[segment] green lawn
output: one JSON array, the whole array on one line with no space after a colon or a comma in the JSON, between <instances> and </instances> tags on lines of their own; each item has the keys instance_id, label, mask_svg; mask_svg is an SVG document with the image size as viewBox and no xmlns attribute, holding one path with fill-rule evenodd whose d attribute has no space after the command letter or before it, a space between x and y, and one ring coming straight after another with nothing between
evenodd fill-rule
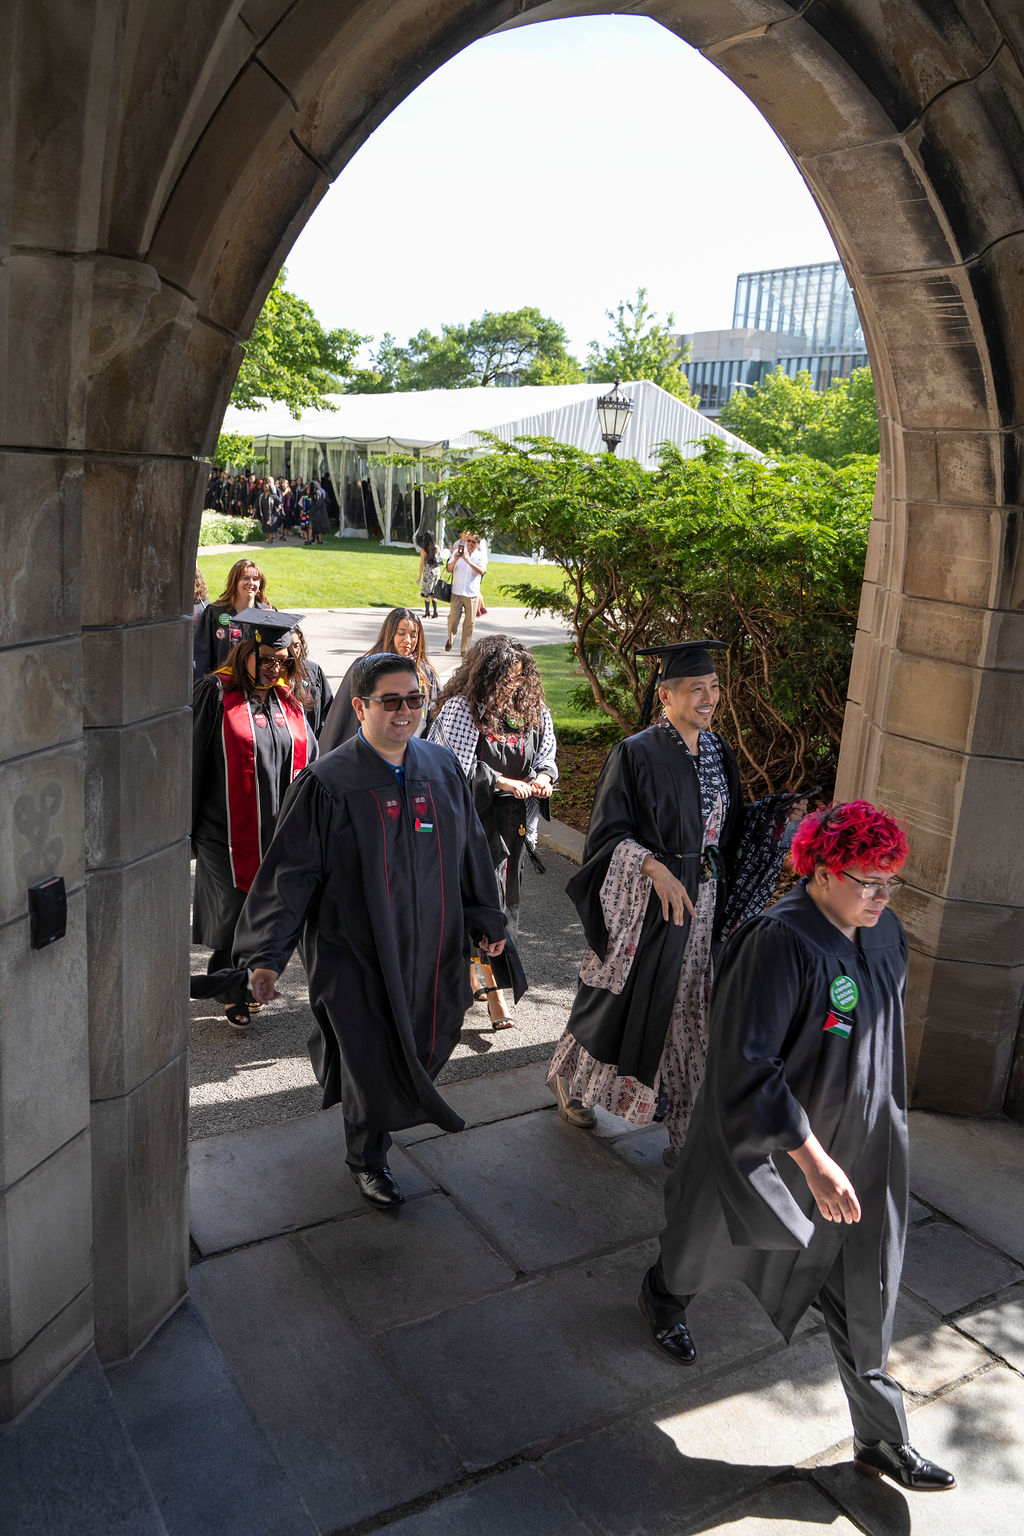
<instances>
[{"instance_id":1,"label":"green lawn","mask_svg":"<svg viewBox=\"0 0 1024 1536\"><path fill-rule=\"evenodd\" d=\"M237 558L252 558L266 573L268 599L283 610L324 608L420 606L417 584L418 554L410 550L382 548L376 544L347 540L342 548L333 537L321 546L275 546L231 553L204 554L200 548L198 560L212 598L222 592L227 573ZM488 605L510 605L514 600L504 590L507 585L525 580L553 591L561 587L562 578L557 566L492 563L487 574L484 589Z\"/></svg>"},{"instance_id":2,"label":"green lawn","mask_svg":"<svg viewBox=\"0 0 1024 1536\"><path fill-rule=\"evenodd\" d=\"M557 738L568 732L589 732L605 718L600 713L586 714L571 702L571 694L585 682L568 644L555 643L532 648L542 677L546 701L551 712Z\"/></svg>"}]
</instances>

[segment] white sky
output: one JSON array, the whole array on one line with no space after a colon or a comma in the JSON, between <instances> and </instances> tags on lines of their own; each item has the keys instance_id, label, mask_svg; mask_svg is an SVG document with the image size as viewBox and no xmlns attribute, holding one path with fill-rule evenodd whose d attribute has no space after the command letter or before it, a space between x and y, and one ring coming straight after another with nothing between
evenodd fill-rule
<instances>
[{"instance_id":1,"label":"white sky","mask_svg":"<svg viewBox=\"0 0 1024 1536\"><path fill-rule=\"evenodd\" d=\"M531 25L479 41L436 72L395 110L346 168L309 222L287 261L289 287L309 301L325 326L345 326L378 338L389 330L402 345L418 330L530 304L561 322L581 363L590 339L607 337L606 311L644 285L661 320L673 310L678 331L730 326L735 280L740 271L836 258L833 243L801 176L765 120L730 81L670 32L644 17L602 17Z\"/></svg>"}]
</instances>

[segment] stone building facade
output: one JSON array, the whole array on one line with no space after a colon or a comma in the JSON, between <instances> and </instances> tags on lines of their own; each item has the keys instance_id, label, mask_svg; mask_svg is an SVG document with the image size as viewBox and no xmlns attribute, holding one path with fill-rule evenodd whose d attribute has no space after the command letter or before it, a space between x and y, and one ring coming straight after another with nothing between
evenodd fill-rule
<instances>
[{"instance_id":1,"label":"stone building facade","mask_svg":"<svg viewBox=\"0 0 1024 1536\"><path fill-rule=\"evenodd\" d=\"M134 1352L185 1295L188 1272L186 1155L189 658L191 582L204 468L245 342L273 276L330 182L388 112L435 66L499 26L604 10L649 15L697 47L757 104L796 160L830 225L858 298L882 413L883 454L844 739L840 793L876 796L909 822L914 852L905 909L914 947L909 1006L916 1101L977 1116L1021 1106L1024 1090L1017 1040L1024 975L1024 674L1024 563L1020 543L1024 433L1024 14L1018 0L646 0L625 4L474 0L9 0L0 10L5 109L0 124L0 279L6 343L0 355L0 644L12 690L0 755L0 1419L12 1419L87 1348L109 1361ZM30 949L25 888L56 872L69 890L68 935L43 951Z\"/></svg>"}]
</instances>

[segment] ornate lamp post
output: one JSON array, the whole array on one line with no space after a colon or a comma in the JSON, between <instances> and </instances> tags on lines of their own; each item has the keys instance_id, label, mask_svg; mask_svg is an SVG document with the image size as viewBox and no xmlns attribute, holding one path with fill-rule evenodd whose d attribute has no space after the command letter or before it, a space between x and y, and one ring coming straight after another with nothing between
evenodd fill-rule
<instances>
[{"instance_id":1,"label":"ornate lamp post","mask_svg":"<svg viewBox=\"0 0 1024 1536\"><path fill-rule=\"evenodd\" d=\"M609 453L614 453L623 436L634 407L633 401L623 394L619 388L620 381L617 376L612 392L597 399L596 407L600 423L601 433Z\"/></svg>"}]
</instances>

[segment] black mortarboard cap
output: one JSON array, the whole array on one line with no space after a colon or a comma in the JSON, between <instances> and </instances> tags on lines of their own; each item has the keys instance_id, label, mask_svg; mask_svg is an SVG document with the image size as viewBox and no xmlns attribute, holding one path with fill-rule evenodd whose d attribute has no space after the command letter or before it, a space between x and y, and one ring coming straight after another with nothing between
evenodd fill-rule
<instances>
[{"instance_id":1,"label":"black mortarboard cap","mask_svg":"<svg viewBox=\"0 0 1024 1536\"><path fill-rule=\"evenodd\" d=\"M646 692L641 711L640 728L644 728L651 722L657 687L662 683L676 678L705 676L717 671L711 651L728 649L727 643L709 639L699 641L681 642L637 650L637 657L650 656L657 658L657 664Z\"/></svg>"},{"instance_id":2,"label":"black mortarboard cap","mask_svg":"<svg viewBox=\"0 0 1024 1536\"><path fill-rule=\"evenodd\" d=\"M248 608L234 615L234 623L241 628L243 638L280 649L288 647L293 639L293 630L300 622L303 615L285 613L274 609L260 608Z\"/></svg>"},{"instance_id":3,"label":"black mortarboard cap","mask_svg":"<svg viewBox=\"0 0 1024 1536\"><path fill-rule=\"evenodd\" d=\"M711 651L728 649L727 643L709 639L697 641L676 643L638 650L636 656L653 656L658 658L657 677L659 682L677 678L707 675L717 670Z\"/></svg>"}]
</instances>

